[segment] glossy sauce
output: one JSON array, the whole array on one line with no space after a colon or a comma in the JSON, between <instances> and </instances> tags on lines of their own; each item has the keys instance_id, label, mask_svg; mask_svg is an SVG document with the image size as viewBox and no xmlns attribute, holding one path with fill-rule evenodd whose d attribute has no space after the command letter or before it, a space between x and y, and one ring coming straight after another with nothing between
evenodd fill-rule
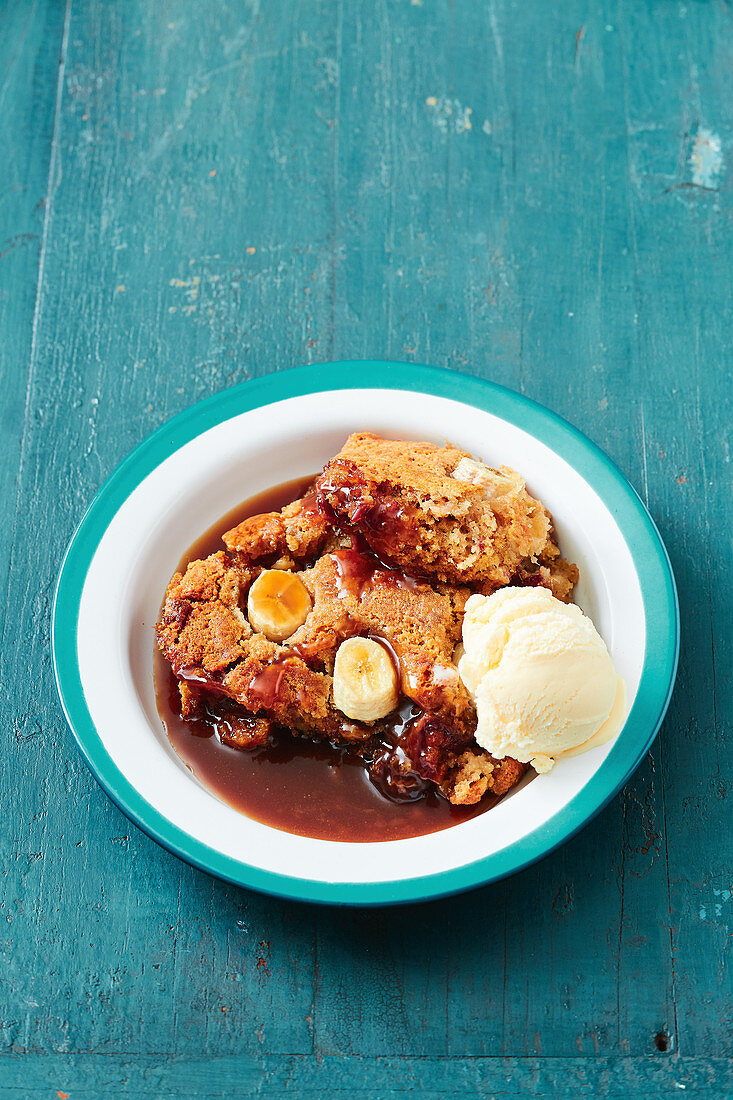
<instances>
[{"instance_id":1,"label":"glossy sauce","mask_svg":"<svg viewBox=\"0 0 733 1100\"><path fill-rule=\"evenodd\" d=\"M177 681L157 649L153 660L158 710L174 749L195 777L220 799L247 816L277 829L314 838L356 842L372 842L407 838L438 831L477 816L494 806L498 800L487 795L476 806L453 806L417 775L400 779L403 798L406 787L414 801L390 801L390 752L385 747L383 768L377 755L374 767L376 782L372 783L362 761L352 750L284 735L274 744L246 751L222 743L234 724L252 722L239 707L211 708L208 719L182 720ZM301 495L312 478L285 483L248 500L222 517L185 552L178 569L185 569L187 563L222 549L221 535L249 516L278 509ZM346 585L363 585L377 569L386 569L373 555L359 550L339 551ZM283 669L276 664L259 674L257 686L265 703ZM391 719L394 737L419 712L407 699ZM390 570L396 584L416 585L419 581Z\"/></svg>"},{"instance_id":2,"label":"glossy sauce","mask_svg":"<svg viewBox=\"0 0 733 1100\"><path fill-rule=\"evenodd\" d=\"M335 551L331 556L335 561L337 573L337 587L341 592L350 594L358 598L363 590L375 576L378 576L380 583L414 591L420 588L423 583L419 579L385 566L364 544L354 548L348 548ZM355 541L359 544L361 536L356 536Z\"/></svg>"}]
</instances>

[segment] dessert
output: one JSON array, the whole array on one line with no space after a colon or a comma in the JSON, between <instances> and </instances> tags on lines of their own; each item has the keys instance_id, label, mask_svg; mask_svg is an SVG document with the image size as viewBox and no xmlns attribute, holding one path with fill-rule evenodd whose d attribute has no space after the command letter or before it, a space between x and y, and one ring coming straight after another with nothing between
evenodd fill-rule
<instances>
[{"instance_id":1,"label":"dessert","mask_svg":"<svg viewBox=\"0 0 733 1100\"><path fill-rule=\"evenodd\" d=\"M476 742L498 759L507 756L532 765L537 772L549 771L558 757L575 754L611 739L619 730L625 708L625 685L615 670L606 646L590 619L575 605L560 602L545 588L506 587L488 596L472 595L466 603L463 625L463 653L458 664L459 674L475 702L477 713Z\"/></svg>"},{"instance_id":2,"label":"dessert","mask_svg":"<svg viewBox=\"0 0 733 1100\"><path fill-rule=\"evenodd\" d=\"M559 552L551 532L551 519L544 507L527 492L522 476L504 466L495 471L453 447L436 448L433 444L385 440L368 432L351 435L339 454L327 464L317 484L320 497L338 520L348 522L361 532L375 554L410 572L416 571L440 582L475 586L488 591L522 577L524 569L543 578L561 598L569 598L576 575L574 566L559 561Z\"/></svg>"},{"instance_id":3,"label":"dessert","mask_svg":"<svg viewBox=\"0 0 733 1100\"><path fill-rule=\"evenodd\" d=\"M371 433L355 433L299 497L280 508L247 517L222 533L223 548L186 563L170 580L156 629L158 648L176 680L181 719L206 728L224 744L255 754L288 744L294 752L305 746L330 746L361 768L390 803L411 803L437 794L453 806L473 806L503 796L538 756L488 733L485 684L480 661L481 629L485 626L476 601L514 590L574 610L570 602L578 568L561 557L548 511L529 493L520 474L504 466L494 471L454 446L387 440ZM465 632L466 653L458 665L465 608L483 625Z\"/></svg>"}]
</instances>

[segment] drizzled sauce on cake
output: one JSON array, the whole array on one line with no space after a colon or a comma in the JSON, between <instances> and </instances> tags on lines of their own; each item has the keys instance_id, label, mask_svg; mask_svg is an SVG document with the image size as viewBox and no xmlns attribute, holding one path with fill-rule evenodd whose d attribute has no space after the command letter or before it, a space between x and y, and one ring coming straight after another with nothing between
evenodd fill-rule
<instances>
[{"instance_id":1,"label":"drizzled sauce on cake","mask_svg":"<svg viewBox=\"0 0 733 1100\"><path fill-rule=\"evenodd\" d=\"M473 806L454 806L415 773L399 773L399 792L395 780L395 765L400 761L400 750L394 747L405 728L420 714L420 709L407 698L382 726L383 742L375 751L371 781L362 760L352 749L334 747L327 742L284 735L265 746L244 752L234 746L238 735L251 728L257 719L221 695L218 683L213 678L195 677L210 695L201 717L181 719L178 681L162 656L157 650L153 661L158 709L173 748L191 773L217 797L245 815L283 831L323 839L357 842L385 841L427 834L467 821L493 807L500 799L487 795ZM225 515L183 554L179 569L220 549L222 534L249 516L279 509L299 497L312 478L284 483L250 499ZM377 571L387 572L377 558L365 552L346 550L336 552L343 566L344 584L361 586ZM264 669L255 685L265 704L276 690L284 669L276 663ZM393 571L396 583L415 585L417 581Z\"/></svg>"},{"instance_id":2,"label":"drizzled sauce on cake","mask_svg":"<svg viewBox=\"0 0 733 1100\"><path fill-rule=\"evenodd\" d=\"M561 558L549 513L527 489L522 476L506 467L493 469L452 446L385 438L368 432L354 432L314 480L287 483L250 500L216 524L190 548L168 586L155 632L160 653L156 672L161 715L177 752L207 787L248 815L294 833L339 840L383 840L429 833L484 812L521 780L527 766L510 756L493 757L476 739L477 707L455 664L467 600L510 585L542 585L560 600L570 599L578 568Z\"/></svg>"}]
</instances>

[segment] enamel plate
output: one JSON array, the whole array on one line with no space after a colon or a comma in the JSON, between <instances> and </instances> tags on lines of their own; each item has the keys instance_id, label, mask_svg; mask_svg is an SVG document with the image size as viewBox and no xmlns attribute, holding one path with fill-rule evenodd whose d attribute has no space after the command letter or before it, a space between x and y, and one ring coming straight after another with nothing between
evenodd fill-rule
<instances>
[{"instance_id":1,"label":"enamel plate","mask_svg":"<svg viewBox=\"0 0 733 1100\"><path fill-rule=\"evenodd\" d=\"M53 617L53 654L59 692L68 722L95 777L126 815L158 842L193 865L243 886L296 899L343 904L383 904L420 900L460 891L510 874L543 856L573 835L614 796L639 764L655 736L668 705L676 670L680 634L676 590L667 554L648 512L624 477L597 447L557 416L514 392L456 372L403 364L356 361L293 369L249 382L209 398L171 420L140 445L108 479L86 513L68 548L58 582ZM405 840L374 843L327 842L289 834L259 823L233 810L197 782L170 747L156 709L152 675L153 630L164 589L184 549L230 508L267 487L320 469L354 430L372 430L391 437L454 443L494 466L505 464L516 468L553 515L563 551L582 571L575 598L597 625L628 688L628 718L616 741L560 763L552 771L515 790L491 811L444 831Z\"/></svg>"}]
</instances>

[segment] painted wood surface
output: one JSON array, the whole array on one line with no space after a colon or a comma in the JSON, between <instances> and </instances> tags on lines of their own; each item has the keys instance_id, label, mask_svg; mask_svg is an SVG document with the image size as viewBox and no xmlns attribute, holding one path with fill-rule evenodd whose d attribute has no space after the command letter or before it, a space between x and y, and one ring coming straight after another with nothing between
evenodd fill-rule
<instances>
[{"instance_id":1,"label":"painted wood surface","mask_svg":"<svg viewBox=\"0 0 733 1100\"><path fill-rule=\"evenodd\" d=\"M733 33L725 0L562 0L377 0L373 3L259 0L15 0L0 7L0 487L1 679L0 1094L11 1096L385 1096L733 1096L733 1002L729 966L732 896L730 720L730 478L728 465ZM459 898L398 910L344 912L273 901L215 881L164 852L128 823L95 785L66 730L53 685L49 648L49 606L63 550L90 497L120 459L159 423L202 397L253 376L305 362L381 356L456 367L519 389L561 413L605 448L643 495L669 548L680 589L684 646L677 690L658 742L622 794L565 848L509 881Z\"/></svg>"}]
</instances>

